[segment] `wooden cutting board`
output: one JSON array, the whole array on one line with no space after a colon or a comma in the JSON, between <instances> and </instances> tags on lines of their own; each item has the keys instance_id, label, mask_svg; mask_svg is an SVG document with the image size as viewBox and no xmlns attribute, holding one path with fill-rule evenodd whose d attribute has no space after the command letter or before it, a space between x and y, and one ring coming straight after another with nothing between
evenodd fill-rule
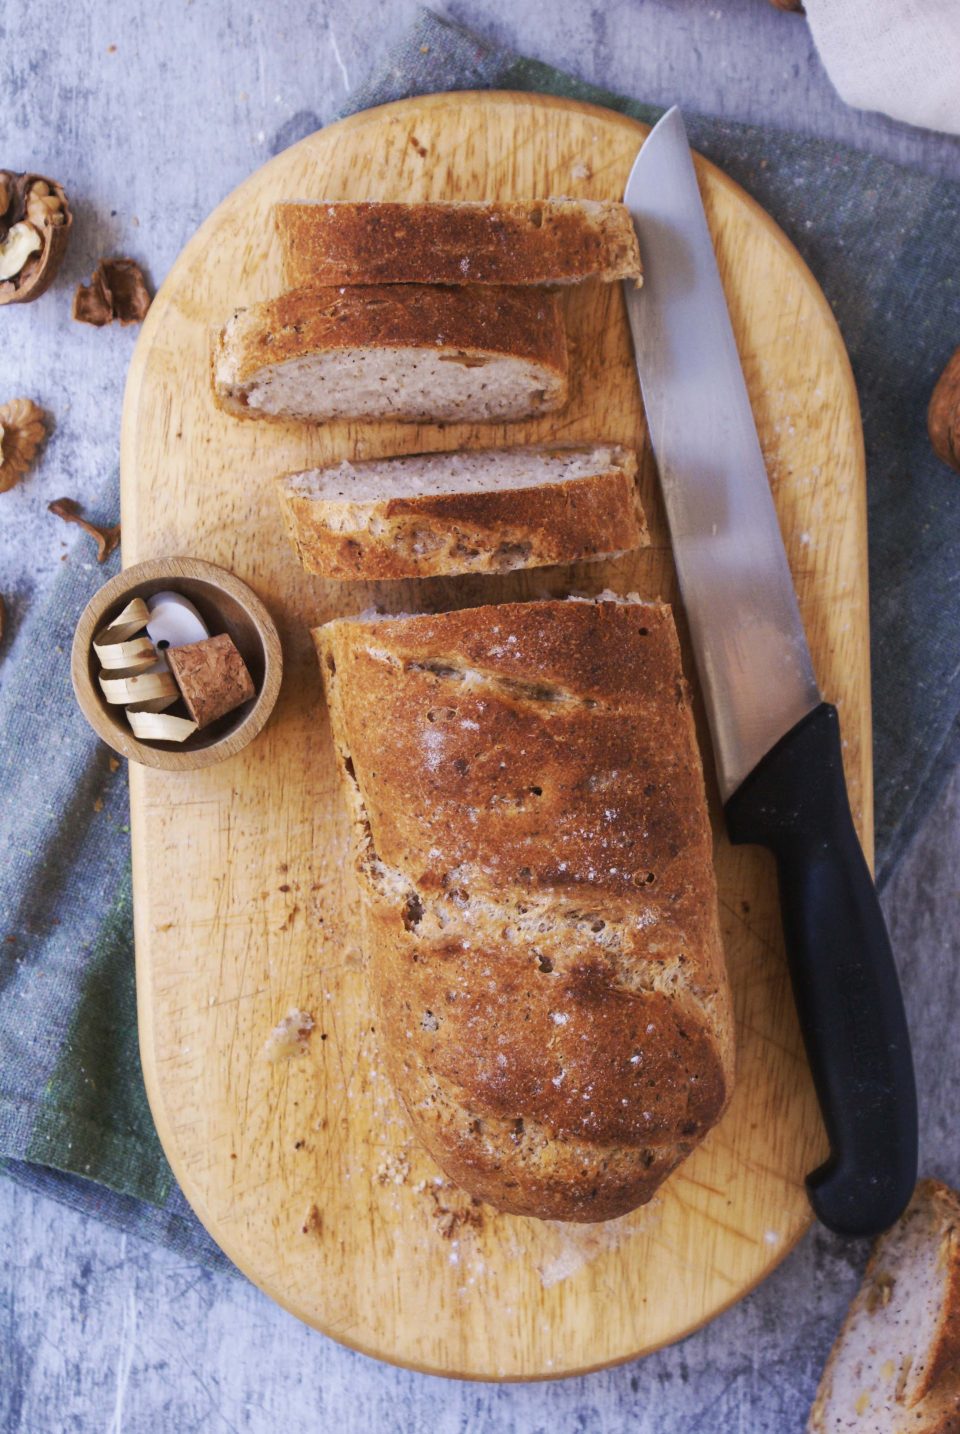
<instances>
[{"instance_id":1,"label":"wooden cutting board","mask_svg":"<svg viewBox=\"0 0 960 1434\"><path fill-rule=\"evenodd\" d=\"M131 766L131 789L140 1039L147 1086L160 1137L185 1194L212 1235L254 1282L299 1317L353 1348L428 1372L495 1379L561 1376L627 1359L685 1335L742 1296L786 1255L810 1221L801 1181L825 1149L785 975L772 866L764 852L730 848L722 833L705 732L725 946L737 1004L739 1087L725 1120L647 1207L609 1225L570 1227L499 1215L453 1190L413 1142L383 1073L365 980L347 838L308 625L377 603L391 610L458 606L605 587L675 598L675 580L649 453L640 479L654 546L603 566L413 584L339 587L304 575L286 544L270 479L277 472L348 457L553 438L646 444L620 286L586 286L565 295L572 349L573 398L563 414L526 425L443 427L340 423L317 427L236 422L214 408L208 381L208 333L238 305L280 292L280 262L268 211L279 198L497 198L568 195L619 197L645 127L601 109L541 96L470 92L401 102L336 123L275 158L226 199L185 248L152 305L131 366L122 424L123 561L186 553L230 567L263 597L281 629L286 669L278 709L263 735L241 754L209 770L177 774ZM841 711L852 802L866 842L872 829L863 450L856 395L842 340L822 293L790 244L755 202L711 165L699 163L705 201L819 679ZM262 1054L270 1031L292 1006L312 1013L316 1023L305 1054L272 1064Z\"/></svg>"}]
</instances>

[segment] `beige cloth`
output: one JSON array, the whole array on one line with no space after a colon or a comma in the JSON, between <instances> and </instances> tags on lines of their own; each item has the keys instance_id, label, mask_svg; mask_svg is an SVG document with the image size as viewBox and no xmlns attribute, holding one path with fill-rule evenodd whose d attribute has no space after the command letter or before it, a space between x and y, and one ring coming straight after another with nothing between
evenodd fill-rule
<instances>
[{"instance_id":1,"label":"beige cloth","mask_svg":"<svg viewBox=\"0 0 960 1434\"><path fill-rule=\"evenodd\" d=\"M960 135L960 0L805 0L805 9L819 54L834 86L848 105L880 112L912 125Z\"/></svg>"}]
</instances>

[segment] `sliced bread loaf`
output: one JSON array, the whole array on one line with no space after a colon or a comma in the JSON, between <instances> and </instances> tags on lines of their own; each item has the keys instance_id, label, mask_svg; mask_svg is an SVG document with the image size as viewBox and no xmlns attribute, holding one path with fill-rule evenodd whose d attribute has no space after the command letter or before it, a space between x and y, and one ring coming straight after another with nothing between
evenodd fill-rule
<instances>
[{"instance_id":1,"label":"sliced bread loaf","mask_svg":"<svg viewBox=\"0 0 960 1434\"><path fill-rule=\"evenodd\" d=\"M636 232L628 210L618 202L559 198L543 200L496 202L353 202L283 203L275 206L275 220L282 247L285 282L290 286L387 283L486 284L533 285L575 283L594 276L604 280L641 279L641 264Z\"/></svg>"},{"instance_id":2,"label":"sliced bread loaf","mask_svg":"<svg viewBox=\"0 0 960 1434\"><path fill-rule=\"evenodd\" d=\"M567 349L559 298L540 289L507 287L453 288L412 285L333 289L299 289L235 313L216 341L213 360L214 392L220 405L237 416L303 419L309 421L355 418L445 422L471 422L524 419L561 408L567 397Z\"/></svg>"},{"instance_id":3,"label":"sliced bread loaf","mask_svg":"<svg viewBox=\"0 0 960 1434\"><path fill-rule=\"evenodd\" d=\"M826 1365L808 1423L809 1434L946 1434L960 1432L960 1196L936 1180L923 1180L900 1221L878 1240L859 1290Z\"/></svg>"},{"instance_id":4,"label":"sliced bread loaf","mask_svg":"<svg viewBox=\"0 0 960 1434\"><path fill-rule=\"evenodd\" d=\"M371 979L385 1064L418 1136L450 1178L473 1195L511 1213L579 1222L612 1218L646 1201L721 1117L733 1085L733 1017L724 963L702 770L672 614L665 604L615 600L512 603L430 615L334 620L315 631L343 784L352 815L367 919Z\"/></svg>"},{"instance_id":5,"label":"sliced bread loaf","mask_svg":"<svg viewBox=\"0 0 960 1434\"><path fill-rule=\"evenodd\" d=\"M546 446L405 456L353 463L278 478L278 491L289 534L305 569L329 578L378 580L478 572L495 572L606 557L649 542L635 481L636 455L617 445L582 447Z\"/></svg>"}]
</instances>

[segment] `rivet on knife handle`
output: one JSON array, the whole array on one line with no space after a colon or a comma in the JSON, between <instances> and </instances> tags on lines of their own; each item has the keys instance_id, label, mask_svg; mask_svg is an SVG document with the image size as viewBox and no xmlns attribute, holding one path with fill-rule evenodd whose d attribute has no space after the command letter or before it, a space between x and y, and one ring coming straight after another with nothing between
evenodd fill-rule
<instances>
[{"instance_id":1,"label":"rivet on knife handle","mask_svg":"<svg viewBox=\"0 0 960 1434\"><path fill-rule=\"evenodd\" d=\"M913 1192L917 1167L917 1103L909 1038L897 974L877 895L853 825L845 786L836 708L823 702L781 739L731 797L724 808L731 841L767 845L777 858L783 926L796 1005L830 1146L829 1160L806 1179L810 1200L820 1221L838 1233L859 1236L880 1233L898 1218Z\"/></svg>"}]
</instances>

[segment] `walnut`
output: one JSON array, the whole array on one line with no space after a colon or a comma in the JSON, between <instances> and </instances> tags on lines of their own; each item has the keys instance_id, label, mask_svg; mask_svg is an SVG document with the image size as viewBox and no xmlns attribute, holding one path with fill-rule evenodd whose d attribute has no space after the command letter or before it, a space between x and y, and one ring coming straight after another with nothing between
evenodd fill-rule
<instances>
[{"instance_id":1,"label":"walnut","mask_svg":"<svg viewBox=\"0 0 960 1434\"><path fill-rule=\"evenodd\" d=\"M78 510L78 504L70 498L62 498L48 504L48 511L66 522L76 524L93 537L97 544L97 561L102 564L120 542L121 529L119 524L113 527L101 528L82 517Z\"/></svg>"},{"instance_id":2,"label":"walnut","mask_svg":"<svg viewBox=\"0 0 960 1434\"><path fill-rule=\"evenodd\" d=\"M151 302L142 271L134 260L128 258L102 259L93 274L89 285L79 284L74 296L72 314L75 320L99 327L107 325L118 319L122 325L142 322Z\"/></svg>"},{"instance_id":3,"label":"walnut","mask_svg":"<svg viewBox=\"0 0 960 1434\"><path fill-rule=\"evenodd\" d=\"M41 409L29 399L18 398L0 406L0 492L7 491L17 484L30 467L45 436L45 428Z\"/></svg>"},{"instance_id":4,"label":"walnut","mask_svg":"<svg viewBox=\"0 0 960 1434\"><path fill-rule=\"evenodd\" d=\"M66 195L61 186L40 175L0 170L0 304L29 302L39 297L53 281L66 251L72 219Z\"/></svg>"},{"instance_id":5,"label":"walnut","mask_svg":"<svg viewBox=\"0 0 960 1434\"><path fill-rule=\"evenodd\" d=\"M43 180L37 180L31 186L26 198L26 215L28 220L39 229L48 224L58 226L65 222L65 214L62 200L59 195L51 191L49 184Z\"/></svg>"},{"instance_id":6,"label":"walnut","mask_svg":"<svg viewBox=\"0 0 960 1434\"><path fill-rule=\"evenodd\" d=\"M960 472L960 347L952 356L934 389L929 405L927 419L929 436L935 452L941 460Z\"/></svg>"},{"instance_id":7,"label":"walnut","mask_svg":"<svg viewBox=\"0 0 960 1434\"><path fill-rule=\"evenodd\" d=\"M42 249L42 239L38 230L30 222L20 221L10 228L4 240L0 242L0 280L14 279L24 268L30 256Z\"/></svg>"}]
</instances>

